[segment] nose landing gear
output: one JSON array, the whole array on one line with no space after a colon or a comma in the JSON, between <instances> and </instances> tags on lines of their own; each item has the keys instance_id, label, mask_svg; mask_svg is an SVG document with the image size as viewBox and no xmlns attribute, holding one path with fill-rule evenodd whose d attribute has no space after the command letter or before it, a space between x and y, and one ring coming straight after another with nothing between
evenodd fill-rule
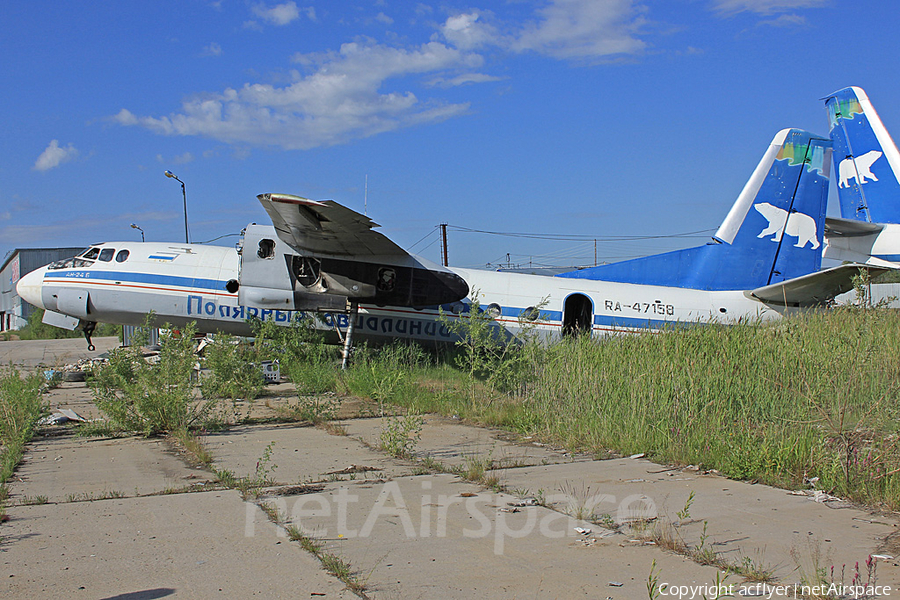
<instances>
[{"instance_id":1,"label":"nose landing gear","mask_svg":"<svg viewBox=\"0 0 900 600\"><path fill-rule=\"evenodd\" d=\"M79 328L81 328L83 332L88 345L88 351L94 351L95 347L93 344L91 339L97 325L97 323L95 322L83 320L79 322Z\"/></svg>"}]
</instances>

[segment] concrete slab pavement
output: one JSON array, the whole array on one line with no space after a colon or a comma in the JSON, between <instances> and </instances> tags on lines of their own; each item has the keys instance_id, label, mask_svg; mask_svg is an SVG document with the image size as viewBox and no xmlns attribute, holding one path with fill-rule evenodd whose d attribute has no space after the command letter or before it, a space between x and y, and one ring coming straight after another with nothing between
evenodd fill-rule
<instances>
[{"instance_id":1,"label":"concrete slab pavement","mask_svg":"<svg viewBox=\"0 0 900 600\"><path fill-rule=\"evenodd\" d=\"M340 479L375 479L408 475L422 469L413 462L396 459L366 447L351 437L330 434L314 427L294 424L247 426L234 427L226 431L207 434L202 439L205 446L213 454L215 468L229 470L237 477L253 475L269 444L273 446L267 468L274 468L270 475L278 482L284 484L298 484Z\"/></svg>"},{"instance_id":2,"label":"concrete slab pavement","mask_svg":"<svg viewBox=\"0 0 900 600\"><path fill-rule=\"evenodd\" d=\"M40 366L60 366L76 362L82 358L95 358L119 346L120 342L117 337L98 337L93 339L95 351L88 351L86 341L82 338L74 338L55 340L22 340L0 341L0 365L12 364L22 368L30 369Z\"/></svg>"},{"instance_id":3,"label":"concrete slab pavement","mask_svg":"<svg viewBox=\"0 0 900 600\"><path fill-rule=\"evenodd\" d=\"M308 597L354 598L342 583L325 573L315 558L281 536L254 505L243 502L235 490L148 497L15 507L9 508L10 521L2 526L3 540L0 550L3 577L0 587L3 596L11 599L40 598L81 599L111 598L244 598L254 596L266 598ZM256 522L254 535L245 535L246 522Z\"/></svg>"},{"instance_id":4,"label":"concrete slab pavement","mask_svg":"<svg viewBox=\"0 0 900 600\"><path fill-rule=\"evenodd\" d=\"M502 468L491 472L510 494L495 492L448 474L432 474L420 464L392 458L376 450L383 423L380 419L352 419L344 422L350 436L332 435L320 429L289 424L244 426L203 436L217 467L250 476L271 442L270 475L283 484L319 482L298 495L296 489L279 490L286 495L262 498L323 542L328 551L348 562L373 598L646 598L648 578L656 573L659 583L703 586L685 597L699 598L717 578L716 570L648 545L624 530L615 531L572 518L607 514L619 522L655 511L660 523L680 521L674 533L695 549L701 542L732 563L746 557L773 568L783 583L799 581L798 562L810 576L816 568L847 565L845 583L852 577L854 564L873 553L900 556L896 518L830 503L820 504L778 489L734 481L632 459L596 461L506 439L501 433L428 416L415 454L451 466L489 457ZM350 597L342 584L324 573L318 561L284 536L252 502L242 502L236 492L223 490L148 496L212 478L212 474L186 465L159 440L132 438L111 440L79 439L60 427L53 436L35 439L12 487L12 502L43 496L60 503L9 507L10 522L0 524L0 560L8 597L99 597L130 594L136 597L276 596L325 593L329 597ZM91 401L81 384L66 384L51 401L90 415ZM878 582L898 588L900 566L894 559L878 561ZM99 497L112 491L133 497L67 503L68 497ZM517 503L532 494L557 510ZM741 578L732 575L727 583L740 584ZM575 526L593 530L582 536Z\"/></svg>"},{"instance_id":5,"label":"concrete slab pavement","mask_svg":"<svg viewBox=\"0 0 900 600\"><path fill-rule=\"evenodd\" d=\"M14 478L10 500L17 504L28 498L43 496L52 502L61 502L70 499L96 498L109 495L134 496L179 489L216 480L208 471L189 467L175 454L169 451L166 443L163 439L125 438L110 439L98 438L79 438L68 432L61 435L39 436L29 445Z\"/></svg>"},{"instance_id":6,"label":"concrete slab pavement","mask_svg":"<svg viewBox=\"0 0 900 600\"><path fill-rule=\"evenodd\" d=\"M539 506L511 508L517 497L490 491L447 474L396 478L387 482L352 482L330 483L318 493L267 499L309 535L324 541L326 550L347 560L357 570L370 598L440 598L444 599L497 598L611 598L618 600L646 597L647 580L654 568L660 573L660 582L705 585L715 582L716 568L702 566L684 557L629 542L626 536L615 534ZM574 530L575 525L593 529L597 534L581 535Z\"/></svg>"},{"instance_id":7,"label":"concrete slab pavement","mask_svg":"<svg viewBox=\"0 0 900 600\"><path fill-rule=\"evenodd\" d=\"M583 456L573 456L565 452L554 451L546 447L533 444L510 441L504 432L487 428L462 424L457 420L436 415L423 415L424 422L420 438L414 450L414 456L420 459L431 458L447 466L463 466L470 460L489 460L498 468L564 463L591 459ZM377 447L384 424L384 418L370 418L345 421L345 429L348 435L359 439L371 446Z\"/></svg>"},{"instance_id":8,"label":"concrete slab pavement","mask_svg":"<svg viewBox=\"0 0 900 600\"><path fill-rule=\"evenodd\" d=\"M546 497L557 497L553 507L562 512L590 509L598 518L606 514L619 522L627 519L627 512L620 509L622 499L643 496L665 522L678 524L677 533L690 547L698 547L704 537L706 546L734 565L749 559L761 566L771 567L776 578L785 581L799 580L802 569L809 578L817 567L840 570L845 564L849 572L857 562L862 566L870 554L884 553L900 559L897 550L898 520L889 516L874 514L842 502L816 502L809 496L792 494L787 490L679 469L671 469L642 459L617 459L611 460L494 470L502 486L533 494L541 490ZM879 580L900 589L900 567L897 560L883 560L879 565Z\"/></svg>"}]
</instances>

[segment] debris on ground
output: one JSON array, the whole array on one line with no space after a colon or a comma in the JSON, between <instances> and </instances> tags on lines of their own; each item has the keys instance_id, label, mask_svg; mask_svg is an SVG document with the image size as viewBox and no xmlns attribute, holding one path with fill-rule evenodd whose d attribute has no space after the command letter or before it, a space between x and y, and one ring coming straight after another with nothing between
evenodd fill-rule
<instances>
[{"instance_id":1,"label":"debris on ground","mask_svg":"<svg viewBox=\"0 0 900 600\"><path fill-rule=\"evenodd\" d=\"M383 469L376 467L361 465L356 465L354 464L342 469L326 473L324 475L335 475L350 474L367 472L374 471L380 471Z\"/></svg>"},{"instance_id":2,"label":"debris on ground","mask_svg":"<svg viewBox=\"0 0 900 600\"><path fill-rule=\"evenodd\" d=\"M38 425L46 426L47 425L59 425L70 421L79 422L88 422L88 420L69 409L54 409L55 412L38 420Z\"/></svg>"}]
</instances>

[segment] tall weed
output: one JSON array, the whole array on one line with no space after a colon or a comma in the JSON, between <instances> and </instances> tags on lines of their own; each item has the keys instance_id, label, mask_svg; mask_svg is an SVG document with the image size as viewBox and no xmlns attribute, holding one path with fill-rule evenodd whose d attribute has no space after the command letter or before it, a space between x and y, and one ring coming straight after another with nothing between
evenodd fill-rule
<instances>
[{"instance_id":1,"label":"tall weed","mask_svg":"<svg viewBox=\"0 0 900 600\"><path fill-rule=\"evenodd\" d=\"M203 365L210 371L201 379L201 388L205 398L227 398L233 401L241 399L251 402L261 394L265 384L255 347L251 347L240 343L235 337L217 333L212 342L204 351Z\"/></svg>"},{"instance_id":2,"label":"tall weed","mask_svg":"<svg viewBox=\"0 0 900 600\"><path fill-rule=\"evenodd\" d=\"M625 453L646 452L664 460L701 463L736 478L753 478L777 484L800 485L816 476L823 489L862 501L886 501L893 506L900 506L900 452L897 441L897 402L900 365L900 317L891 311L840 310L796 316L768 328L744 323L729 327L711 325L660 334L645 333L595 341L588 339L567 340L552 346L516 421L530 431L551 436L575 447L614 448Z\"/></svg>"},{"instance_id":3,"label":"tall weed","mask_svg":"<svg viewBox=\"0 0 900 600\"><path fill-rule=\"evenodd\" d=\"M194 401L194 371L197 360L194 350L193 335L196 327L190 323L176 336L170 332L163 335L160 341L161 350L157 362L152 363L144 358L140 340L131 346L110 352L109 363L95 372L90 384L97 406L115 427L149 436L165 432L175 432L206 422L216 407L216 401Z\"/></svg>"},{"instance_id":4,"label":"tall weed","mask_svg":"<svg viewBox=\"0 0 900 600\"><path fill-rule=\"evenodd\" d=\"M523 393L528 385L534 378L537 363L544 347L538 343L535 328L537 318L529 320L532 314L519 316L519 331L514 339L495 319L488 311L481 309L478 290L472 292L467 314L459 317L451 317L442 313L440 318L442 323L457 339L456 345L459 351L456 357L456 365L468 374L470 382L469 393L474 406L478 394L486 394L491 397L500 394ZM541 310L546 304L546 299L530 311L539 317Z\"/></svg>"},{"instance_id":5,"label":"tall weed","mask_svg":"<svg viewBox=\"0 0 900 600\"><path fill-rule=\"evenodd\" d=\"M273 322L264 322L258 321L254 324L257 343L257 356L279 359L282 373L286 375L294 385L299 396L306 396L335 391L337 382L336 349L324 343L323 336L316 328L312 316L293 321L288 327L278 326Z\"/></svg>"},{"instance_id":6,"label":"tall weed","mask_svg":"<svg viewBox=\"0 0 900 600\"><path fill-rule=\"evenodd\" d=\"M41 387L43 380L38 374L22 377L16 369L10 368L0 374L0 484L5 483L12 474L22 457L25 444L30 440L36 423L42 412L42 402Z\"/></svg>"}]
</instances>

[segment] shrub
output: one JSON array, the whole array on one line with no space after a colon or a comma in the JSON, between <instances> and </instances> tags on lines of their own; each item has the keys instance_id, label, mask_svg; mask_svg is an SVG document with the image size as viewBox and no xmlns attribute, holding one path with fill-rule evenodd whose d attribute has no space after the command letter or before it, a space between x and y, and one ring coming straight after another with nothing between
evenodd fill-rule
<instances>
[{"instance_id":1,"label":"shrub","mask_svg":"<svg viewBox=\"0 0 900 600\"><path fill-rule=\"evenodd\" d=\"M90 383L97 406L116 427L149 436L164 432L176 432L207 420L216 405L215 401L194 402L193 394L194 386L193 375L196 362L193 339L195 326L189 323L178 336L170 332L161 336L159 360L153 364L144 358L140 340L136 340L134 345L111 352L108 365L96 371Z\"/></svg>"},{"instance_id":2,"label":"shrub","mask_svg":"<svg viewBox=\"0 0 900 600\"><path fill-rule=\"evenodd\" d=\"M265 382L255 349L240 343L235 337L217 333L211 344L205 349L203 364L209 371L201 381L201 388L205 398L227 398L232 400L243 399L251 401L259 396L264 388Z\"/></svg>"}]
</instances>

